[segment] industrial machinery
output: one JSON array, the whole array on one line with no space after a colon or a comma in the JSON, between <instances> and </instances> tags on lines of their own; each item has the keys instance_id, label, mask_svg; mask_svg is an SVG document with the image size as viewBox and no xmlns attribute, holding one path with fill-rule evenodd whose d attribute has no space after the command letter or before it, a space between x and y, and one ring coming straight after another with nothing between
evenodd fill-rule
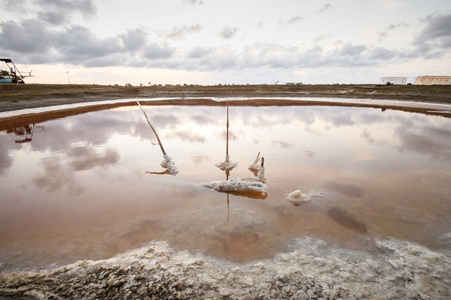
<instances>
[{"instance_id":1,"label":"industrial machinery","mask_svg":"<svg viewBox=\"0 0 451 300\"><path fill-rule=\"evenodd\" d=\"M30 71L28 75L22 75L11 59L7 58L0 58L0 62L5 64L9 70L5 70L1 69L1 64L0 67L0 83L24 83L24 82L23 78L28 77L32 77L32 75Z\"/></svg>"}]
</instances>

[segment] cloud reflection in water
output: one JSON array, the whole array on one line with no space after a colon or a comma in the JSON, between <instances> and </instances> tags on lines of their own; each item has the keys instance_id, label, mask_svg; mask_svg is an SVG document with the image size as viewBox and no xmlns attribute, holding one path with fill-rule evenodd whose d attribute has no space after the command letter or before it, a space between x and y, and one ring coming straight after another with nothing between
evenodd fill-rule
<instances>
[{"instance_id":1,"label":"cloud reflection in water","mask_svg":"<svg viewBox=\"0 0 451 300\"><path fill-rule=\"evenodd\" d=\"M108 257L154 239L166 240L181 249L197 250L231 259L244 260L271 256L285 242L294 237L313 235L334 242L364 247L357 231L345 226L336 226L339 219L344 225L365 220L365 235L392 236L438 247L437 237L451 228L449 196L451 189L446 183L450 175L450 119L387 110L383 111L365 108L305 106L291 107L230 107L230 153L239 165L230 172L235 179L251 177L248 166L258 152L264 153L268 191L264 201L228 194L230 199L228 208L225 195L201 188L200 183L224 179L224 174L213 165L224 158L224 107L191 106L144 107L180 171L177 176L156 176L145 171L160 171L161 153L137 106L88 113L44 122L45 130L35 131L32 142L24 144L14 143L17 138L13 133L0 132L0 187L2 191L0 225L9 232L0 234L0 250L4 260L20 266L20 259L13 255L19 251L32 260L46 263L85 258L91 251L95 257ZM298 189L322 191L325 197L297 207L286 201L285 194ZM63 245L68 247L65 256L58 256Z\"/></svg>"}]
</instances>

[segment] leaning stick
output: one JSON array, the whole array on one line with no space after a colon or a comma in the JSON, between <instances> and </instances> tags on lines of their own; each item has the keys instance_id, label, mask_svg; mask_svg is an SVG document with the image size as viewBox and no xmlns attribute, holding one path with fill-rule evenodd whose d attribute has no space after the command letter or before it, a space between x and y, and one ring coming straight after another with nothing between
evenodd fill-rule
<instances>
[{"instance_id":1,"label":"leaning stick","mask_svg":"<svg viewBox=\"0 0 451 300\"><path fill-rule=\"evenodd\" d=\"M136 101L144 115L147 121L147 122L154 133L156 137L163 154L164 155L166 155L166 153L161 142L159 137L156 131L150 122L147 115L140 104L138 100L136 100Z\"/></svg>"},{"instance_id":2,"label":"leaning stick","mask_svg":"<svg viewBox=\"0 0 451 300\"><path fill-rule=\"evenodd\" d=\"M227 98L227 116L226 127L227 131L226 136L226 158L228 158L228 150L229 134L229 101Z\"/></svg>"}]
</instances>

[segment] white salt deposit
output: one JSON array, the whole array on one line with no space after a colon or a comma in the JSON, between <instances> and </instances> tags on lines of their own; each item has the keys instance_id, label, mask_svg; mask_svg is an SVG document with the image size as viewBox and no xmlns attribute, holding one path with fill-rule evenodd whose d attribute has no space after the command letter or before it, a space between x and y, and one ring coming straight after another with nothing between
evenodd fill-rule
<instances>
[{"instance_id":1,"label":"white salt deposit","mask_svg":"<svg viewBox=\"0 0 451 300\"><path fill-rule=\"evenodd\" d=\"M0 297L18 297L30 299L115 299L138 298L210 299L226 297L232 299L403 299L451 299L451 258L423 247L406 242L391 240L378 241L369 240L373 245L375 253L332 247L323 241L311 238L301 238L292 242L290 252L280 253L271 259L251 262L246 264L235 264L227 261L185 252L176 252L163 242L156 242L142 248L125 253L111 259L96 261L82 261L52 270L24 273L0 274Z\"/></svg>"},{"instance_id":2,"label":"white salt deposit","mask_svg":"<svg viewBox=\"0 0 451 300\"><path fill-rule=\"evenodd\" d=\"M298 189L288 194L286 198L293 204L297 206L303 203L309 202L316 199L323 198L323 194L318 191L314 190L307 193L303 193L302 191Z\"/></svg>"},{"instance_id":3,"label":"white salt deposit","mask_svg":"<svg viewBox=\"0 0 451 300\"><path fill-rule=\"evenodd\" d=\"M267 185L261 182L253 181L245 181L238 178L232 178L232 179L220 181L215 181L208 183L201 184L204 186L221 192L251 192L266 193L268 189Z\"/></svg>"},{"instance_id":4,"label":"white salt deposit","mask_svg":"<svg viewBox=\"0 0 451 300\"><path fill-rule=\"evenodd\" d=\"M264 174L265 172L265 167L263 166L261 166L260 170L258 172L257 179L262 182L266 182L266 178Z\"/></svg>"}]
</instances>

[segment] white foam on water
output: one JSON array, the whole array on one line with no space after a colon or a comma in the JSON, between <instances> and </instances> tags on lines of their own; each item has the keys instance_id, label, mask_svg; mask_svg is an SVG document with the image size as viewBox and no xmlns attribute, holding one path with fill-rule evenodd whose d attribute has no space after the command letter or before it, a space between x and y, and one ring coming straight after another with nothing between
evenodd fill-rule
<instances>
[{"instance_id":1,"label":"white foam on water","mask_svg":"<svg viewBox=\"0 0 451 300\"><path fill-rule=\"evenodd\" d=\"M0 295L18 295L38 298L78 298L91 299L104 298L113 299L153 297L158 298L195 298L199 299L228 297L232 299L252 299L256 298L271 299L291 298L302 299L449 299L451 295L451 258L418 245L406 242L393 240L371 241L376 253L332 247L322 240L305 237L292 241L289 252L281 253L270 259L250 262L245 264L237 264L199 254L193 254L186 251L178 252L172 249L164 242L154 242L142 248L127 252L110 259L95 261L82 261L52 270L24 273L0 274Z\"/></svg>"}]
</instances>

